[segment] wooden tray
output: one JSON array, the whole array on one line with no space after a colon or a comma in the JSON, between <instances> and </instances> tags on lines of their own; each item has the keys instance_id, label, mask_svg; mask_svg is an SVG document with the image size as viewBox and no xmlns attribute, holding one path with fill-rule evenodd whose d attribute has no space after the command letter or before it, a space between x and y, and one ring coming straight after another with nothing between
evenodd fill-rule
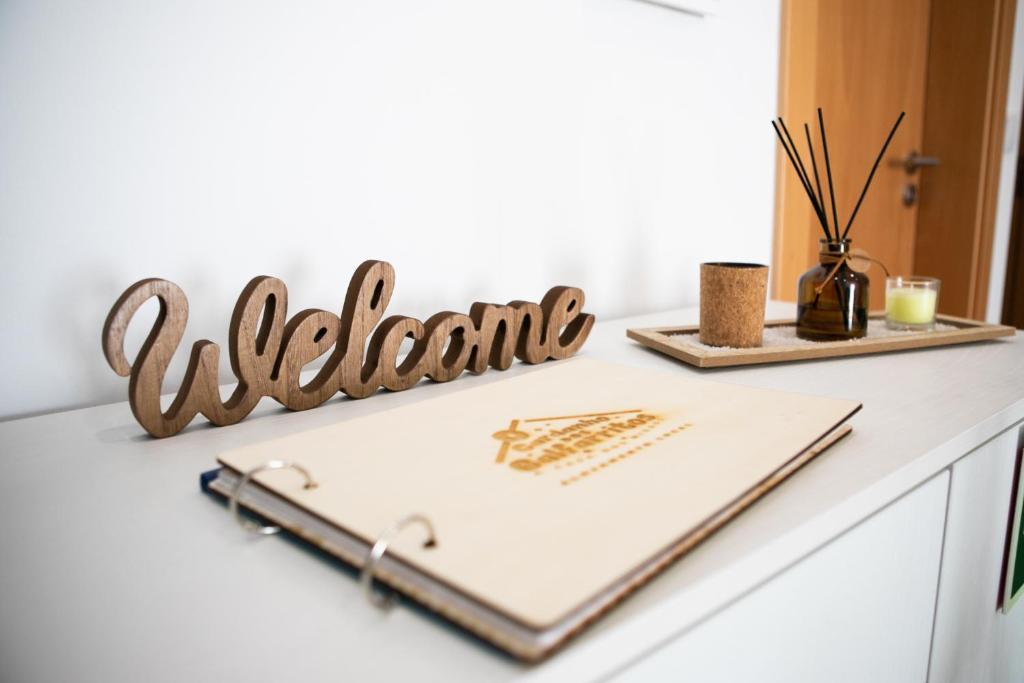
<instances>
[{"instance_id":1,"label":"wooden tray","mask_svg":"<svg viewBox=\"0 0 1024 683\"><path fill-rule=\"evenodd\" d=\"M653 349L700 368L746 365L858 355L965 343L1015 335L1015 328L945 315L938 315L937 323L957 328L905 333L898 336L868 337L846 341L799 343L743 349L705 347L701 345L681 345L672 343L672 336L691 335L698 333L698 326L627 329L627 337ZM796 323L792 319L767 321L765 328L793 327ZM884 313L874 313L869 316L869 324L884 321Z\"/></svg>"}]
</instances>

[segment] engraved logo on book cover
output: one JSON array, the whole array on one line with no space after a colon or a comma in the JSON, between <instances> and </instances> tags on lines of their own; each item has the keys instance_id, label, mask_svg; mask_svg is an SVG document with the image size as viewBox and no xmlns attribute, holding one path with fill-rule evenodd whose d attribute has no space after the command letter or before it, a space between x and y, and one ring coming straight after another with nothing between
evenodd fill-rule
<instances>
[{"instance_id":1,"label":"engraved logo on book cover","mask_svg":"<svg viewBox=\"0 0 1024 683\"><path fill-rule=\"evenodd\" d=\"M667 415L641 408L623 410L511 420L508 427L491 434L500 444L494 462L520 472L540 476L547 472L556 473L563 487L585 480L612 466L639 455L657 443L674 437L691 426L689 421L671 426Z\"/></svg>"}]
</instances>

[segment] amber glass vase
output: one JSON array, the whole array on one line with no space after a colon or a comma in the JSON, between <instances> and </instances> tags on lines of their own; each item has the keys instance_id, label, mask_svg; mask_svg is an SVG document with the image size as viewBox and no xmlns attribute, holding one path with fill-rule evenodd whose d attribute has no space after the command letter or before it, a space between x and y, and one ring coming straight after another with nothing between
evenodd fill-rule
<instances>
[{"instance_id":1,"label":"amber glass vase","mask_svg":"<svg viewBox=\"0 0 1024 683\"><path fill-rule=\"evenodd\" d=\"M866 336L868 322L869 280L865 274L854 271L844 259L851 247L851 240L832 241L820 239L819 263L801 276L798 286L797 336L804 339L819 341L848 340Z\"/></svg>"}]
</instances>

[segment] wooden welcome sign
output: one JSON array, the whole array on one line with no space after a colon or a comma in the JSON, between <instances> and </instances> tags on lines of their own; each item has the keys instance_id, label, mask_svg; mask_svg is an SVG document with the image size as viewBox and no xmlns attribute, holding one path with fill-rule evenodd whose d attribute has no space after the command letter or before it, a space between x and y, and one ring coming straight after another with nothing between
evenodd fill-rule
<instances>
[{"instance_id":1,"label":"wooden welcome sign","mask_svg":"<svg viewBox=\"0 0 1024 683\"><path fill-rule=\"evenodd\" d=\"M578 288L560 286L550 289L539 304L516 300L504 306L474 302L468 315L451 312L436 313L424 322L398 314L380 322L393 293L395 274L389 262L366 261L354 272L340 316L322 309L306 309L287 320L287 288L281 280L267 276L255 277L243 290L234 309L229 328L229 357L238 385L227 401L221 401L218 385L219 345L207 340L195 342L180 390L166 413L161 410L160 392L170 360L181 341L188 317L188 302L182 289L165 279L144 279L129 287L114 304L103 327L102 345L108 363L119 376L130 376L129 401L135 418L153 437L167 437L180 432L199 412L216 425L232 425L247 416L263 396L270 396L293 411L319 406L340 391L353 398L365 398L381 387L394 391L409 389L425 376L440 383L452 380L466 369L478 374L490 366L504 371L516 357L529 364L572 356L583 345L593 325L595 316L582 312L584 293ZM157 318L134 362L129 362L124 351L125 332L138 307L154 296L161 304ZM307 385L300 384L301 369L333 348L321 369ZM397 356L403 339L414 339L412 349L399 365Z\"/></svg>"}]
</instances>

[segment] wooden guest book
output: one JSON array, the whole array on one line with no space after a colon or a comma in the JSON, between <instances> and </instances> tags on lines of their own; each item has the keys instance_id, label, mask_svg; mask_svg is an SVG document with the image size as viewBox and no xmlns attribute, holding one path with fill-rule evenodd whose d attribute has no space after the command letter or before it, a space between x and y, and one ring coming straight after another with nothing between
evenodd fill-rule
<instances>
[{"instance_id":1,"label":"wooden guest book","mask_svg":"<svg viewBox=\"0 0 1024 683\"><path fill-rule=\"evenodd\" d=\"M425 544L426 531L411 527L394 537L373 573L376 579L518 657L532 662L545 656L851 430L844 422L861 407L857 402L708 382L577 358L480 387L224 453L218 458L222 468L208 486L348 563L362 568L381 533L409 514L423 515L433 526L435 543ZM284 469L257 473L246 487L237 487L243 474L279 458L305 469L316 486L307 486L299 472Z\"/></svg>"}]
</instances>

